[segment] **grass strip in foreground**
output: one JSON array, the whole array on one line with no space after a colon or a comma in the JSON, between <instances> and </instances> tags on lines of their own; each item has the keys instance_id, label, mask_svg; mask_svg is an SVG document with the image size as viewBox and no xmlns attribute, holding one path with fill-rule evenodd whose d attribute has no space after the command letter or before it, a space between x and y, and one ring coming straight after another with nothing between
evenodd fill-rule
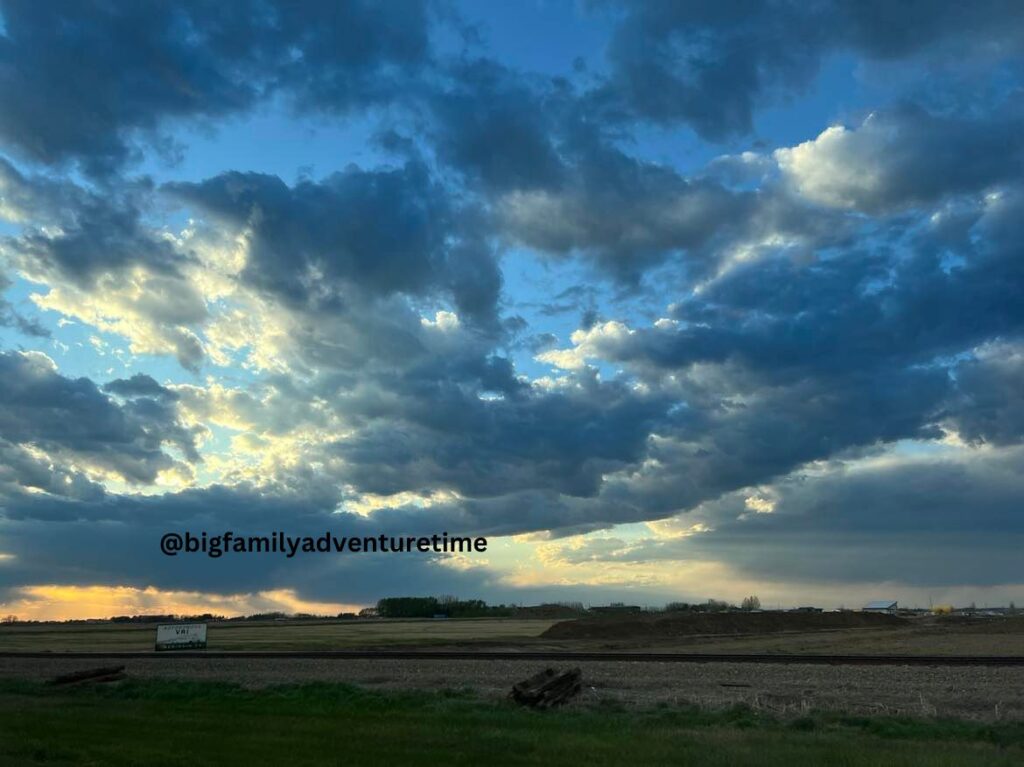
<instances>
[{"instance_id":1,"label":"grass strip in foreground","mask_svg":"<svg viewBox=\"0 0 1024 767\"><path fill-rule=\"evenodd\" d=\"M114 686L58 690L30 683L0 682L0 765L75 764L110 765L481 765L689 765L859 765L997 766L1024 764L1024 723L981 723L817 714L787 721L746 708L711 711L687 708L625 709L611 705L540 713L477 699L470 693L380 693L340 684L289 685L253 690L217 683L131 680Z\"/></svg>"}]
</instances>

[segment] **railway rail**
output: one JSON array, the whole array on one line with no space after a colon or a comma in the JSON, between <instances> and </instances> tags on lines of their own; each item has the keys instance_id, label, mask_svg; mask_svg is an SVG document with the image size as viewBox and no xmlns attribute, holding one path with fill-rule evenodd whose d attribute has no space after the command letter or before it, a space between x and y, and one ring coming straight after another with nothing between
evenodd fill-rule
<instances>
[{"instance_id":1,"label":"railway rail","mask_svg":"<svg viewBox=\"0 0 1024 767\"><path fill-rule=\"evenodd\" d=\"M863 665L932 666L1024 666L1024 656L906 655L747 654L609 652L535 651L526 652L502 651L339 650L333 651L140 651L0 652L0 658L43 659L139 659L143 658L220 660L239 659L382 660L466 661L481 660L567 662L724 663L772 664Z\"/></svg>"}]
</instances>

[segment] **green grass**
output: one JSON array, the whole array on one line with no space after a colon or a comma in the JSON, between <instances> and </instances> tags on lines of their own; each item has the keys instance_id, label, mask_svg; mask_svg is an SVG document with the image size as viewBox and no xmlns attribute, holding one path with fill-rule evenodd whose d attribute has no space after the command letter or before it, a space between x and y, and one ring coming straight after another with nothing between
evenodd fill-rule
<instances>
[{"instance_id":1,"label":"green grass","mask_svg":"<svg viewBox=\"0 0 1024 767\"><path fill-rule=\"evenodd\" d=\"M0 764L181 765L439 765L691 765L806 765L879 766L919 765L959 767L1024 764L1024 723L980 724L817 714L794 720L781 720L744 708L713 712L696 709L621 710L613 706L539 713L479 700L468 693L378 693L338 684L287 686L250 691L221 683L131 681L114 686L55 689L28 683L0 682Z\"/></svg>"}]
</instances>

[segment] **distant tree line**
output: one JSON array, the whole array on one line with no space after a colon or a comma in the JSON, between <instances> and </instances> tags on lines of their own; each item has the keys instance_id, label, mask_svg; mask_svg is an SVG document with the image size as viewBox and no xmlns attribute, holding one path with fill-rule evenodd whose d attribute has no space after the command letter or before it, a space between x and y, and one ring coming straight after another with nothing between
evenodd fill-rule
<instances>
[{"instance_id":1,"label":"distant tree line","mask_svg":"<svg viewBox=\"0 0 1024 767\"><path fill-rule=\"evenodd\" d=\"M334 616L274 611L231 617L208 613L189 615L161 614L115 616L109 619L21 620L14 614L0 615L0 626L53 623L68 624L89 624L108 621L119 624L148 624L182 622L233 622L325 620L334 617L341 619L376 618L429 618L439 616L451 618L500 617L545 618L571 618L591 614L623 613L644 611L657 612L713 613L739 611L756 611L761 609L761 600L754 595L743 598L739 606L722 600L709 599L703 602L670 602L662 608L648 606L643 608L618 602L603 607L599 606L586 607L581 601L565 601L529 606L503 605L489 605L481 599L460 599L454 596L402 597L390 597L379 600L376 606L362 609L358 613L344 612ZM1021 613L1011 601L1007 608L999 608L1009 616ZM955 612L953 606L942 606L931 611L946 614ZM973 603L960 611L970 614L978 609Z\"/></svg>"},{"instance_id":2,"label":"distant tree line","mask_svg":"<svg viewBox=\"0 0 1024 767\"><path fill-rule=\"evenodd\" d=\"M109 619L112 623L164 623L184 621L187 622L204 622L228 620L222 615L218 615L207 613L194 615L155 614L141 615L130 615L114 616Z\"/></svg>"},{"instance_id":3,"label":"distant tree line","mask_svg":"<svg viewBox=\"0 0 1024 767\"><path fill-rule=\"evenodd\" d=\"M743 599L739 607L728 602L712 599L700 603L670 602L663 608L667 612L683 612L706 613L726 612L739 610L746 611L760 610L761 602L757 596L750 596Z\"/></svg>"},{"instance_id":4,"label":"distant tree line","mask_svg":"<svg viewBox=\"0 0 1024 767\"><path fill-rule=\"evenodd\" d=\"M452 596L431 597L390 597L379 600L376 608L378 616L388 618L427 618L441 615L450 618L485 617L504 617L513 615L515 607L505 605L489 606L485 601L477 599L461 600Z\"/></svg>"}]
</instances>

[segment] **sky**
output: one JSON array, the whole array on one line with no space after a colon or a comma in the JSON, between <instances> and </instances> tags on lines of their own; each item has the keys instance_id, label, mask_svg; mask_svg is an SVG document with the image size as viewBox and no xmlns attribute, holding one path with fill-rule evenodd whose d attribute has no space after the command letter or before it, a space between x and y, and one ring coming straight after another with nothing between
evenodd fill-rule
<instances>
[{"instance_id":1,"label":"sky","mask_svg":"<svg viewBox=\"0 0 1024 767\"><path fill-rule=\"evenodd\" d=\"M856 607L883 597L911 605L1024 602L1024 101L1024 5L1017 2L721 2L363 0L292 3L264 0L115 3L0 1L0 613L33 620L152 613L342 612L391 596L444 594L517 605L556 601L653 605L758 595L764 606ZM483 554L162 555L164 533L222 534L487 536Z\"/></svg>"}]
</instances>

